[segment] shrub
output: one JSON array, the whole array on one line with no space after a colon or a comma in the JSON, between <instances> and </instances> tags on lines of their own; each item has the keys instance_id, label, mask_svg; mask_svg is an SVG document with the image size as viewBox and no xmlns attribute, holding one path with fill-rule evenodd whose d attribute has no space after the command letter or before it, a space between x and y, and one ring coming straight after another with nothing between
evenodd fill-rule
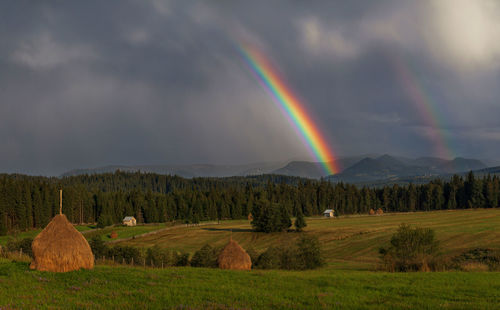
<instances>
[{"instance_id":1,"label":"shrub","mask_svg":"<svg viewBox=\"0 0 500 310\"><path fill-rule=\"evenodd\" d=\"M255 267L262 269L280 269L281 267L281 263L282 249L281 249L277 247L270 247L260 255L257 260L255 264Z\"/></svg>"},{"instance_id":2,"label":"shrub","mask_svg":"<svg viewBox=\"0 0 500 310\"><path fill-rule=\"evenodd\" d=\"M11 240L7 242L6 247L7 251L12 252L22 252L22 254L29 255L27 256L33 257L32 249L31 247L33 240L32 238L24 238L26 239L18 240Z\"/></svg>"},{"instance_id":3,"label":"shrub","mask_svg":"<svg viewBox=\"0 0 500 310\"><path fill-rule=\"evenodd\" d=\"M190 261L189 260L189 253L183 253L175 252L174 255L174 265L177 266L189 266Z\"/></svg>"},{"instance_id":4,"label":"shrub","mask_svg":"<svg viewBox=\"0 0 500 310\"><path fill-rule=\"evenodd\" d=\"M96 235L89 240L89 244L94 255L95 259L108 256L109 249L99 235Z\"/></svg>"},{"instance_id":5,"label":"shrub","mask_svg":"<svg viewBox=\"0 0 500 310\"><path fill-rule=\"evenodd\" d=\"M259 253L252 247L251 247L247 249L246 250L247 254L249 255L252 263L252 268L254 268L257 261L259 257Z\"/></svg>"},{"instance_id":6,"label":"shrub","mask_svg":"<svg viewBox=\"0 0 500 310\"><path fill-rule=\"evenodd\" d=\"M469 271L475 269L479 270L483 269L485 270L496 271L500 270L500 251L496 250L489 249L483 248L476 248L465 252L457 256L452 259L453 263L453 267L460 270Z\"/></svg>"},{"instance_id":7,"label":"shrub","mask_svg":"<svg viewBox=\"0 0 500 310\"><path fill-rule=\"evenodd\" d=\"M146 254L146 265L154 267L161 267L172 266L177 263L177 258L174 253L170 250L166 249L162 249L156 245L147 249Z\"/></svg>"},{"instance_id":8,"label":"shrub","mask_svg":"<svg viewBox=\"0 0 500 310\"><path fill-rule=\"evenodd\" d=\"M205 245L199 250L195 252L191 260L191 266L196 267L200 267L217 268L218 266L217 261L220 251L220 249L214 248L207 244L208 245Z\"/></svg>"},{"instance_id":9,"label":"shrub","mask_svg":"<svg viewBox=\"0 0 500 310\"><path fill-rule=\"evenodd\" d=\"M295 245L290 246L286 245L278 247L269 247L266 251L262 253L254 263L255 268L266 269L276 269L299 270L314 269L320 267L324 264L318 239L314 237L302 236L296 243Z\"/></svg>"},{"instance_id":10,"label":"shrub","mask_svg":"<svg viewBox=\"0 0 500 310\"><path fill-rule=\"evenodd\" d=\"M113 258L116 262L121 263L123 262L127 264L140 265L144 265L146 256L145 251L141 250L141 249L129 246L115 246L110 248L108 252L108 258Z\"/></svg>"},{"instance_id":11,"label":"shrub","mask_svg":"<svg viewBox=\"0 0 500 310\"><path fill-rule=\"evenodd\" d=\"M397 231L392 237L388 248L382 248L378 251L380 252L384 268L389 271L429 271L429 264L434 258L438 250L439 243L435 238L435 234L433 230L419 227L413 228L409 225L405 224L401 224Z\"/></svg>"},{"instance_id":12,"label":"shrub","mask_svg":"<svg viewBox=\"0 0 500 310\"><path fill-rule=\"evenodd\" d=\"M297 245L297 251L298 269L313 269L323 266L324 262L321 251L319 240L315 237L309 237L304 235L298 240Z\"/></svg>"}]
</instances>

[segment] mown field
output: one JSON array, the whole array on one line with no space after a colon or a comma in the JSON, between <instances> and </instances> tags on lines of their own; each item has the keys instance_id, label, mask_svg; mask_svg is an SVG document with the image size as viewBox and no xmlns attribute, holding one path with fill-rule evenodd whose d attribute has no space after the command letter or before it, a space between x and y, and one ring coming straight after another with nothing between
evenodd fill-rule
<instances>
[{"instance_id":1,"label":"mown field","mask_svg":"<svg viewBox=\"0 0 500 310\"><path fill-rule=\"evenodd\" d=\"M98 266L94 269L61 274L33 271L29 271L27 263L14 263L0 259L0 309L218 309L496 309L500 308L500 274L491 272L479 273L452 272L428 273L394 273L324 269L304 272L292 271L232 271L213 269L182 267L155 269L123 266L119 267Z\"/></svg>"},{"instance_id":2,"label":"mown field","mask_svg":"<svg viewBox=\"0 0 500 310\"><path fill-rule=\"evenodd\" d=\"M433 228L441 243L443 255L454 255L475 247L500 249L500 210L470 210L344 217L337 219L309 218L305 233L317 236L321 242L327 262L325 267L310 271L257 270L237 271L188 267L173 267L158 269L119 265L113 266L97 265L95 269L59 274L28 270L28 262L14 262L0 258L0 309L242 309L500 309L500 272L435 272L391 273L376 271L379 247L384 246L401 222ZM205 244L224 245L231 235L244 247L261 251L269 246L291 242L301 234L291 232L267 234L252 232L248 221L228 221L218 224L193 227L174 227L156 234L120 242L122 244L144 247L156 245L181 251L194 252Z\"/></svg>"},{"instance_id":3,"label":"mown field","mask_svg":"<svg viewBox=\"0 0 500 310\"><path fill-rule=\"evenodd\" d=\"M482 247L500 249L500 209L477 209L471 210L442 211L390 214L379 216L361 216L343 217L336 219L314 218L308 218L305 233L319 237L327 263L332 266L365 270L374 270L378 261L378 249L388 243L392 235L401 223L406 223L434 229L444 255L454 255L472 248ZM266 234L253 232L249 221L225 221L218 225L211 225L195 227L179 227L148 236L138 238L118 243L141 247L149 247L155 245L166 248L193 253L205 244L220 246L224 245L232 233L232 238L236 240L245 248L253 248L258 251L263 251L271 245L286 244L298 238L299 234L291 232Z\"/></svg>"}]
</instances>

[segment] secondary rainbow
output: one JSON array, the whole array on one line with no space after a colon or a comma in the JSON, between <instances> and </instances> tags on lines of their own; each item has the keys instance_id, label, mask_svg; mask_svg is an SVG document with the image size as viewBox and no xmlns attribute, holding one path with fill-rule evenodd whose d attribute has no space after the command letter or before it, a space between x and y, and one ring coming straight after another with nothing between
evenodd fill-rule
<instances>
[{"instance_id":1,"label":"secondary rainbow","mask_svg":"<svg viewBox=\"0 0 500 310\"><path fill-rule=\"evenodd\" d=\"M317 161L321 163L328 174L335 174L340 172L336 162L336 157L318 128L314 123L303 105L297 97L285 83L264 55L259 50L252 46L244 44L240 44L238 48L244 59L260 83L271 95L274 100L282 109L303 139L306 145Z\"/></svg>"},{"instance_id":2,"label":"secondary rainbow","mask_svg":"<svg viewBox=\"0 0 500 310\"><path fill-rule=\"evenodd\" d=\"M417 108L422 118L431 129L427 133L433 143L436 155L445 159L452 159L455 157L449 140L446 134L446 130L441 127L445 122L442 120L441 113L439 113L437 105L426 92L423 83L419 82L418 76L408 62L404 62L400 55L393 55L392 59L396 73L407 93Z\"/></svg>"}]
</instances>

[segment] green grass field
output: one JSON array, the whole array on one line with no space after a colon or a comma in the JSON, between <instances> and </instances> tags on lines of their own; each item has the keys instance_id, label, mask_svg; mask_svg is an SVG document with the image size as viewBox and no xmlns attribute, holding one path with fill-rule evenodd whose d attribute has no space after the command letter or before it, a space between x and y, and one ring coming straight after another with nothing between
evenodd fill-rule
<instances>
[{"instance_id":1,"label":"green grass field","mask_svg":"<svg viewBox=\"0 0 500 310\"><path fill-rule=\"evenodd\" d=\"M81 232L84 232L84 235L87 239L99 234L104 241L111 241L110 235L112 231L117 232L118 236L115 240L124 239L139 235L150 232L159 230L168 227L166 224L157 224L151 225L140 225L132 227L128 227L119 225L111 227L107 227L102 229L96 229L94 225L75 225L76 229ZM5 245L9 240L14 239L21 240L25 238L35 238L41 231L41 229L37 229L4 236L0 236L0 245Z\"/></svg>"},{"instance_id":2,"label":"green grass field","mask_svg":"<svg viewBox=\"0 0 500 310\"><path fill-rule=\"evenodd\" d=\"M380 216L361 216L343 217L336 219L314 218L308 218L305 233L313 235L318 237L322 245L327 263L331 266L368 270L374 269L378 259L378 249L387 244L393 234L402 222L434 229L441 244L443 254L454 255L471 248L482 247L500 249L500 209L478 209L474 210L442 211L394 214L388 214ZM195 227L179 227L148 236L137 238L120 243L134 246L147 247L155 245L166 248L193 253L205 244L219 246L224 245L232 233L232 238L239 242L244 248L253 248L258 251L262 251L272 245L291 242L301 234L291 232L285 233L273 233L269 234L252 232L249 221L225 221L218 225L211 225Z\"/></svg>"},{"instance_id":3,"label":"green grass field","mask_svg":"<svg viewBox=\"0 0 500 310\"><path fill-rule=\"evenodd\" d=\"M434 273L393 273L323 269L305 272L289 271L233 271L199 268L181 267L162 269L98 266L94 269L61 274L33 271L29 271L27 263L14 263L0 260L0 309L47 309L260 309L444 309L498 309L500 305L500 275L496 273L474 273L456 272Z\"/></svg>"},{"instance_id":4,"label":"green grass field","mask_svg":"<svg viewBox=\"0 0 500 310\"><path fill-rule=\"evenodd\" d=\"M234 271L188 267L173 267L162 269L98 265L95 269L58 274L28 270L28 262L13 262L0 258L0 309L257 309L500 309L500 272L465 272L391 273L376 271L378 247L386 245L392 234L402 222L433 228L441 242L443 255L453 255L474 247L500 248L500 210L483 210L448 211L349 217L335 219L309 218L305 233L317 236L321 242L328 264L320 269L309 271L255 270L247 271ZM231 236L246 248L252 247L260 252L270 245L291 242L301 234L291 232L267 234L252 232L248 221L227 221L220 224L191 227L180 226L151 235L118 243L143 247L158 245L165 248L194 252L205 244L224 245ZM130 232L136 233L145 226L139 226Z\"/></svg>"},{"instance_id":5,"label":"green grass field","mask_svg":"<svg viewBox=\"0 0 500 310\"><path fill-rule=\"evenodd\" d=\"M31 230L14 234L10 234L5 236L0 236L0 245L5 245L9 240L14 239L21 240L25 238L35 238L41 231L41 229L37 229L35 230ZM78 231L83 232L88 231L93 229L93 226L87 225L75 225L75 227Z\"/></svg>"},{"instance_id":6,"label":"green grass field","mask_svg":"<svg viewBox=\"0 0 500 310\"><path fill-rule=\"evenodd\" d=\"M102 240L109 241L114 240L110 238L111 232L115 231L118 236L115 240L128 238L146 233L166 228L167 226L164 224L157 224L153 225L141 225L130 227L119 225L112 227L108 227L90 232L84 235L88 238L96 234L101 236Z\"/></svg>"}]
</instances>

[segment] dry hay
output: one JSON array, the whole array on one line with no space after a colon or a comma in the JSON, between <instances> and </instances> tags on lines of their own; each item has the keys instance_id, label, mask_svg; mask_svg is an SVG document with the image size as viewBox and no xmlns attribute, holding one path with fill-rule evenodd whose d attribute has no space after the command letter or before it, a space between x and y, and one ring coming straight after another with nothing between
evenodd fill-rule
<instances>
[{"instance_id":1,"label":"dry hay","mask_svg":"<svg viewBox=\"0 0 500 310\"><path fill-rule=\"evenodd\" d=\"M112 231L109 237L112 239L116 239L118 236L117 232L116 231Z\"/></svg>"},{"instance_id":2,"label":"dry hay","mask_svg":"<svg viewBox=\"0 0 500 310\"><path fill-rule=\"evenodd\" d=\"M32 249L34 258L30 266L31 269L36 269L41 271L64 272L78 270L82 268L91 269L94 267L94 256L88 243L81 233L76 230L63 214L57 214L38 236L37 235L32 244Z\"/></svg>"},{"instance_id":3,"label":"dry hay","mask_svg":"<svg viewBox=\"0 0 500 310\"><path fill-rule=\"evenodd\" d=\"M234 240L230 240L228 244L224 248L220 254L218 260L219 268L223 269L242 270L250 270L252 265L251 258L243 248Z\"/></svg>"}]
</instances>

